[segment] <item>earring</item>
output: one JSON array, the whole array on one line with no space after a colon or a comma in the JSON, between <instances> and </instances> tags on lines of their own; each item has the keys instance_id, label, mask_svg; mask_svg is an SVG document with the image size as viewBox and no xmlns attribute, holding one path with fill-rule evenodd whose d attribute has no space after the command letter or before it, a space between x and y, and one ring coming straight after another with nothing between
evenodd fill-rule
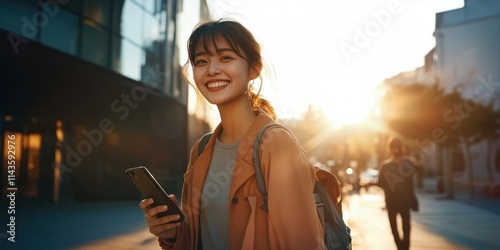
<instances>
[{"instance_id":1,"label":"earring","mask_svg":"<svg viewBox=\"0 0 500 250\"><path fill-rule=\"evenodd\" d=\"M254 83L255 83L253 78L250 82L249 86L249 90L253 90Z\"/></svg>"}]
</instances>

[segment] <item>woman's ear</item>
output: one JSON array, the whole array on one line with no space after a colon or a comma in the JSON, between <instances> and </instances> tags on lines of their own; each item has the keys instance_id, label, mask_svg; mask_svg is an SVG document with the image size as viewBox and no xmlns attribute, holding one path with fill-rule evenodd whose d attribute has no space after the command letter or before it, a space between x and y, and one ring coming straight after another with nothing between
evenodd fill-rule
<instances>
[{"instance_id":1,"label":"woman's ear","mask_svg":"<svg viewBox=\"0 0 500 250\"><path fill-rule=\"evenodd\" d=\"M250 76L251 80L253 80L259 77L262 69L262 64L256 63L250 70Z\"/></svg>"}]
</instances>

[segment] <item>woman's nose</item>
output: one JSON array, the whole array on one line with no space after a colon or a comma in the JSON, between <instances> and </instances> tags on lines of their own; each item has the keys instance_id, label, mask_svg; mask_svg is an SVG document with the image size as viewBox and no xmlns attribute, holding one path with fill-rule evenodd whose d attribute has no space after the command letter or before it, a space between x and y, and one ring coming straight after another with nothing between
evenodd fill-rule
<instances>
[{"instance_id":1,"label":"woman's nose","mask_svg":"<svg viewBox=\"0 0 500 250\"><path fill-rule=\"evenodd\" d=\"M219 73L220 73L220 71L219 66L217 62L210 62L209 64L208 71L208 75L215 75Z\"/></svg>"}]
</instances>

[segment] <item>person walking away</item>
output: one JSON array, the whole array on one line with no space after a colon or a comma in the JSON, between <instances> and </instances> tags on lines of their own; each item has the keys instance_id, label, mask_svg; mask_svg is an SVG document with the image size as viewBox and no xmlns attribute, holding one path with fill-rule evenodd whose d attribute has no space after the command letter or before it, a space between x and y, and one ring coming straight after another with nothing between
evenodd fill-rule
<instances>
[{"instance_id":1,"label":"person walking away","mask_svg":"<svg viewBox=\"0 0 500 250\"><path fill-rule=\"evenodd\" d=\"M398 250L408 250L410 245L411 219L411 210L418 211L418 201L414 191L413 182L413 178L416 168L409 159L405 155L403 142L398 138L390 138L388 141L388 149L391 157L381 163L380 168L378 184L384 191L386 208L390 225L394 240ZM403 236L401 239L398 229L397 215L401 216Z\"/></svg>"}]
</instances>

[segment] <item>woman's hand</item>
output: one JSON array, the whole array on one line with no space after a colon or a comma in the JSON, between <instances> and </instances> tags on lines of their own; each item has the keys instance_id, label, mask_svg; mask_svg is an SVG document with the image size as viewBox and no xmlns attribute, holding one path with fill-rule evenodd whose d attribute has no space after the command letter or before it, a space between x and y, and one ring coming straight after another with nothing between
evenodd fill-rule
<instances>
[{"instance_id":1,"label":"woman's hand","mask_svg":"<svg viewBox=\"0 0 500 250\"><path fill-rule=\"evenodd\" d=\"M153 207L149 207L154 203L153 199L149 198L148 199L142 200L140 204L141 209L145 212L145 216L150 233L155 235L160 238L176 238L177 227L182 223L170 223L177 220L181 217L177 214L164 216L159 219L156 214L167 211L168 207L164 205ZM169 195L170 199L177 203L176 199L174 195Z\"/></svg>"}]
</instances>

